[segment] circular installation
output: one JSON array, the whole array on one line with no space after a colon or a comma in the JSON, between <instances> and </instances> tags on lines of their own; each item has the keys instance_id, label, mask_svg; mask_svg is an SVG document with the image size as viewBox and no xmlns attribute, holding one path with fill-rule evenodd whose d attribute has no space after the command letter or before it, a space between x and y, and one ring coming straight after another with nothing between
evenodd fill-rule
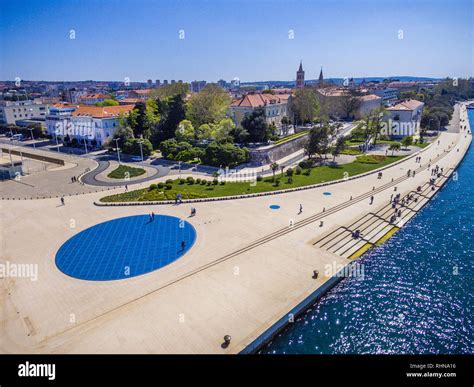
<instances>
[{"instance_id":1,"label":"circular installation","mask_svg":"<svg viewBox=\"0 0 474 387\"><path fill-rule=\"evenodd\" d=\"M280 208L280 206L278 205L272 204L274 205L270 205L269 208L273 210L281 209Z\"/></svg>"},{"instance_id":2,"label":"circular installation","mask_svg":"<svg viewBox=\"0 0 474 387\"><path fill-rule=\"evenodd\" d=\"M165 266L183 256L194 244L196 237L196 232L193 226L186 221L175 217L163 215L138 215L115 219L98 224L80 232L69 239L61 246L56 255L55 261L59 270L69 276L80 279L95 281L105 281L123 279L145 274Z\"/></svg>"},{"instance_id":3,"label":"circular installation","mask_svg":"<svg viewBox=\"0 0 474 387\"><path fill-rule=\"evenodd\" d=\"M328 196L332 195L332 193L330 192L323 192L323 195Z\"/></svg>"}]
</instances>

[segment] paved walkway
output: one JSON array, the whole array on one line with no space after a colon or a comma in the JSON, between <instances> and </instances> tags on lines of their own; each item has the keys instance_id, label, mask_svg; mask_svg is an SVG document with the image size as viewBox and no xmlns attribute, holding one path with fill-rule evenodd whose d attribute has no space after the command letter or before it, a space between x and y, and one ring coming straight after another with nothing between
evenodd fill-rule
<instances>
[{"instance_id":1,"label":"paved walkway","mask_svg":"<svg viewBox=\"0 0 474 387\"><path fill-rule=\"evenodd\" d=\"M356 221L369 212L376 212L386 206L393 191L392 178L396 180L397 191L403 195L428 181L430 159L446 171L458 164L472 137L463 133L442 133L439 145L434 144L423 151L421 165L425 167L411 179L404 179L408 170L420 167L412 157L384 171L382 180L373 175L311 190L240 200L192 204L197 210L197 216L188 219L190 205L170 206L140 206L100 208L93 205L103 194L97 193L69 198L63 207L54 200L3 201L0 216L3 232L0 262L38 264L38 282L26 278L5 278L1 280L2 323L0 327L0 352L51 353L238 353L296 305L326 282L331 275L327 268L347 264L350 260L314 245L325 235ZM124 216L151 212L186 218L197 230L196 245L182 258L159 270L141 276L119 281L99 282L77 280L62 274L54 264L55 253L67 239L94 224ZM225 334L232 335L232 342L226 349L221 346ZM374 185L376 189L372 205L368 198ZM270 204L280 204L280 210L269 210ZM321 274L316 280L312 278L313 269ZM303 204L303 213L298 214L299 204Z\"/></svg>"}]
</instances>

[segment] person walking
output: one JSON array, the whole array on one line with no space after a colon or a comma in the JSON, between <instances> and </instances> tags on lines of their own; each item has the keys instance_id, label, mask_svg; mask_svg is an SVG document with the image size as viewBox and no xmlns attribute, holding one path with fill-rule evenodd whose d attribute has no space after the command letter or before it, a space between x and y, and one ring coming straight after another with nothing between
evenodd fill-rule
<instances>
[{"instance_id":1,"label":"person walking","mask_svg":"<svg viewBox=\"0 0 474 387\"><path fill-rule=\"evenodd\" d=\"M370 199L370 205L372 205L374 201L374 196L371 196Z\"/></svg>"},{"instance_id":2,"label":"person walking","mask_svg":"<svg viewBox=\"0 0 474 387\"><path fill-rule=\"evenodd\" d=\"M303 207L301 203L299 206L299 213L300 215L303 211Z\"/></svg>"},{"instance_id":3,"label":"person walking","mask_svg":"<svg viewBox=\"0 0 474 387\"><path fill-rule=\"evenodd\" d=\"M128 192L128 185L125 185L125 191Z\"/></svg>"},{"instance_id":4,"label":"person walking","mask_svg":"<svg viewBox=\"0 0 474 387\"><path fill-rule=\"evenodd\" d=\"M61 201L61 205L64 206L65 205L65 201L63 195L60 200Z\"/></svg>"},{"instance_id":5,"label":"person walking","mask_svg":"<svg viewBox=\"0 0 474 387\"><path fill-rule=\"evenodd\" d=\"M185 247L185 243L184 239L181 243L181 250L184 251Z\"/></svg>"}]
</instances>

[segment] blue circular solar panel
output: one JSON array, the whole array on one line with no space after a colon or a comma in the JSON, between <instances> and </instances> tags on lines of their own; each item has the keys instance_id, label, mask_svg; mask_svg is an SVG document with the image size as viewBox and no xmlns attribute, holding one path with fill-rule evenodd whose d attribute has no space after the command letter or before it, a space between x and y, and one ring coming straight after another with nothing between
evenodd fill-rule
<instances>
[{"instance_id":1,"label":"blue circular solar panel","mask_svg":"<svg viewBox=\"0 0 474 387\"><path fill-rule=\"evenodd\" d=\"M149 215L139 215L120 218L98 224L83 231L72 237L63 244L56 254L56 264L60 271L69 276L84 280L103 281L129 278L150 272L160 268L174 261L184 255L194 244L196 237L196 231L190 223L175 217L156 214L152 222Z\"/></svg>"},{"instance_id":2,"label":"blue circular solar panel","mask_svg":"<svg viewBox=\"0 0 474 387\"><path fill-rule=\"evenodd\" d=\"M275 210L280 208L280 206L278 205L270 205L269 207L270 209L274 209Z\"/></svg>"}]
</instances>

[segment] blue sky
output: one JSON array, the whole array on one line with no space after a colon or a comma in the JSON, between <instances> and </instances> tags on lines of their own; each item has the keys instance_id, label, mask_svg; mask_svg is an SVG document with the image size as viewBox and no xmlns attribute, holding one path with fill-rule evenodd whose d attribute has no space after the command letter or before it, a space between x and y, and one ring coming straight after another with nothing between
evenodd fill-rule
<instances>
[{"instance_id":1,"label":"blue sky","mask_svg":"<svg viewBox=\"0 0 474 387\"><path fill-rule=\"evenodd\" d=\"M243 81L266 80L293 80L301 58L308 79L316 78L322 65L326 77L360 77L401 75L443 77L462 77L474 75L473 0L364 0L360 1L338 0L206 0L100 0L41 0L0 0L0 79L51 80L122 80L128 76L133 82L149 79L217 80L238 77ZM75 39L70 39L70 30L75 30ZM179 39L180 30L184 31L184 39ZM401 29L404 39L399 39Z\"/></svg>"}]
</instances>

